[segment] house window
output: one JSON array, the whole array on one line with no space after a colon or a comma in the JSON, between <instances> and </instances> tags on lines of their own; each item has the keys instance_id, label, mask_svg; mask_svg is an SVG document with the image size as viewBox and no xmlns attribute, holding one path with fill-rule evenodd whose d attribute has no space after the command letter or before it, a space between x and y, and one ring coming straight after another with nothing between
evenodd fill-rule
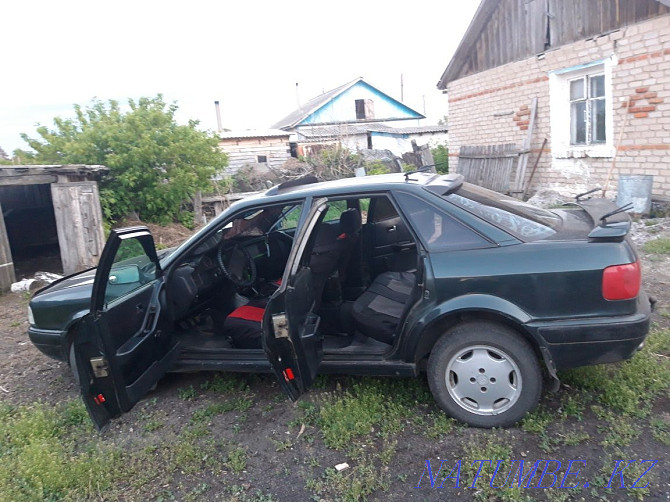
<instances>
[{"instance_id":1,"label":"house window","mask_svg":"<svg viewBox=\"0 0 670 502\"><path fill-rule=\"evenodd\" d=\"M603 73L599 75L586 75L569 82L570 92L570 145L586 145L606 142L606 111L605 88L605 77Z\"/></svg>"},{"instance_id":2,"label":"house window","mask_svg":"<svg viewBox=\"0 0 670 502\"><path fill-rule=\"evenodd\" d=\"M610 157L614 154L613 135L613 114L614 105L613 98L612 67L617 64L616 56L607 59L584 64L575 67L556 70L549 73L551 134L552 140L552 158Z\"/></svg>"},{"instance_id":3,"label":"house window","mask_svg":"<svg viewBox=\"0 0 670 502\"><path fill-rule=\"evenodd\" d=\"M355 99L356 119L359 120L374 119L374 109L373 100L369 99Z\"/></svg>"},{"instance_id":4,"label":"house window","mask_svg":"<svg viewBox=\"0 0 670 502\"><path fill-rule=\"evenodd\" d=\"M260 163L267 163L267 156L265 155L258 155L257 158L257 162Z\"/></svg>"}]
</instances>

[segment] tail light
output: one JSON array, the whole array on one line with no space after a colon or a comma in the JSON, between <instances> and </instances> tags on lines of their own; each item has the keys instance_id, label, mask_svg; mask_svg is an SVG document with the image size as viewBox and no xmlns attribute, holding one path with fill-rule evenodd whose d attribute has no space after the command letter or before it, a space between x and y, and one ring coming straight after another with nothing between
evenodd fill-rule
<instances>
[{"instance_id":1,"label":"tail light","mask_svg":"<svg viewBox=\"0 0 670 502\"><path fill-rule=\"evenodd\" d=\"M635 298L639 293L641 281L641 274L639 262L635 262L627 264L611 266L604 269L603 274L602 290L603 296L606 300L623 300Z\"/></svg>"}]
</instances>

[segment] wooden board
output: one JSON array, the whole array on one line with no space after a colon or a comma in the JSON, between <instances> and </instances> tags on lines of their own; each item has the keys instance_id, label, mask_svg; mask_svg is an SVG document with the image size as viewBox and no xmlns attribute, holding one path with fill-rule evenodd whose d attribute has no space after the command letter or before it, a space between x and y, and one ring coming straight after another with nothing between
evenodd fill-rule
<instances>
[{"instance_id":1,"label":"wooden board","mask_svg":"<svg viewBox=\"0 0 670 502\"><path fill-rule=\"evenodd\" d=\"M51 185L51 190L56 220L63 270L66 275L97 266L105 242L102 223L102 216L97 185L95 182L76 182L74 183L56 183Z\"/></svg>"},{"instance_id":2,"label":"wooden board","mask_svg":"<svg viewBox=\"0 0 670 502\"><path fill-rule=\"evenodd\" d=\"M11 251L5 225L1 203L0 206L0 292L8 291L12 283L16 282L15 273Z\"/></svg>"},{"instance_id":3,"label":"wooden board","mask_svg":"<svg viewBox=\"0 0 670 502\"><path fill-rule=\"evenodd\" d=\"M464 175L465 181L502 193L508 193L511 188L511 179L514 166L519 154L517 144L503 144L501 145L471 146L462 146L459 153L458 172Z\"/></svg>"}]
</instances>

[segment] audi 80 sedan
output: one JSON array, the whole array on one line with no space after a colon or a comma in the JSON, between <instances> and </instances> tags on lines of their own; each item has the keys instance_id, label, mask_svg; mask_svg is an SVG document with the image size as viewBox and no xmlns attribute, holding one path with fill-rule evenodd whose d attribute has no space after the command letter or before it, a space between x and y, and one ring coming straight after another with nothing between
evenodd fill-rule
<instances>
[{"instance_id":1,"label":"audi 80 sedan","mask_svg":"<svg viewBox=\"0 0 670 502\"><path fill-rule=\"evenodd\" d=\"M46 355L70 362L89 414L100 430L140 401L167 371L205 371L274 372L285 392L294 400L307 390L317 373L411 376L426 372L430 389L438 405L450 416L476 427L508 426L518 421L539 402L544 382L558 388L557 369L626 360L642 345L649 329L651 303L641 287L640 263L629 237L630 218L607 199L578 197L575 203L550 212L465 182L461 176L414 172L319 182L313 177L288 182L235 203L177 248L159 256L147 227L112 230L97 268L64 278L37 292L29 304L29 338Z\"/></svg>"}]
</instances>

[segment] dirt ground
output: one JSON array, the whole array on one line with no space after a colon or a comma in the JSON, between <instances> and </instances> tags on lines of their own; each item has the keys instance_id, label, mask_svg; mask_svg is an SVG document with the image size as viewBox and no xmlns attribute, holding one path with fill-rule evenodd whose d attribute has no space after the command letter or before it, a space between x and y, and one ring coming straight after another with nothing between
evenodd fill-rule
<instances>
[{"instance_id":1,"label":"dirt ground","mask_svg":"<svg viewBox=\"0 0 670 502\"><path fill-rule=\"evenodd\" d=\"M232 411L214 416L209 423L209 433L223 444L238 445L246 452L246 466L240 472L226 468L215 475L209 471L175 474L166 486L153 486L150 482L135 495L129 494L126 499L184 500L186 494L203 493L194 500L336 500L338 492L325 489L319 494L318 483L337 483L331 479L332 467L343 462L354 465L365 460L349 458L346 451L327 447L317 427L300 423L304 408L285 399L271 375L243 375L236 378L247 387L253 403L245 412ZM566 445L548 454L540 442L541 435L530 433L519 427L494 432L458 427L449 435L429 438L421 428L440 412L433 404L417 405L415 417L392 438L395 443L394 455L376 471L388 481L367 497L372 500L470 500L479 494L471 490L433 490L416 487L428 459L439 467L439 459L464 458L464 451L474 455L471 445L497 437L517 455L530 459L584 459L594 470L606 462L599 441L600 419L588 409L579 420L566 423L566 427L586 431L592 439L575 445ZM78 391L67 364L47 358L30 343L26 335L28 295L6 294L0 297L0 400L13 404L56 403L78 399ZM199 409L211 402L212 396L205 390L212 374L169 374L147 398L105 432L104 440L117 444L148 444L161 435L178 434ZM640 249L645 287L658 301L653 321L657 327L670 328L670 254L650 255L642 252L641 247L647 240L661 236L670 238L670 219L635 222L634 239ZM670 500L670 472L668 447L645 432L630 446L636 457L643 459L661 459L647 497L651 500ZM324 379L304 400L311 401L351 386L356 379L333 376ZM569 494L571 500L629 500L631 492L598 493L580 490ZM571 389L564 387L556 394L545 393L541 406L551 413L559 411ZM668 417L670 403L667 394L655 401L653 415ZM531 498L562 500L559 495L549 495L531 489ZM161 426L155 433L147 425L152 418L160 417ZM381 449L379 440L368 447ZM420 385L428 387L422 378Z\"/></svg>"}]
</instances>

